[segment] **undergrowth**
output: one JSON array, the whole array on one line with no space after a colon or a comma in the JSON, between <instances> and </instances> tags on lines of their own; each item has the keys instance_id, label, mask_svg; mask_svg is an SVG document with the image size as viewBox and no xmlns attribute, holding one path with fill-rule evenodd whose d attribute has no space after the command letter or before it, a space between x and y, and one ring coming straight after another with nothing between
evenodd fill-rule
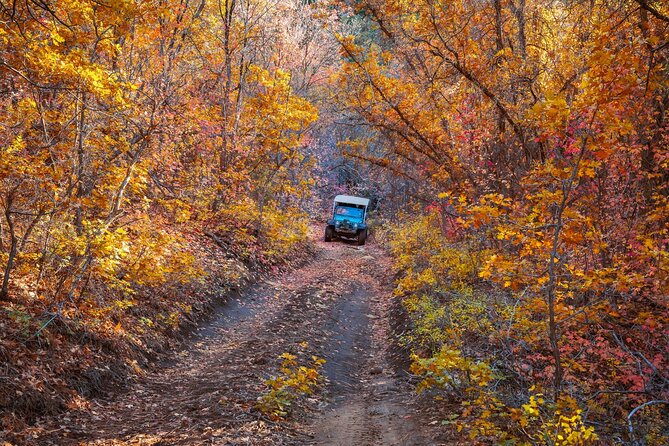
<instances>
[{"instance_id":1,"label":"undergrowth","mask_svg":"<svg viewBox=\"0 0 669 446\"><path fill-rule=\"evenodd\" d=\"M229 220L229 225L222 225L208 236L186 232L174 237L182 240L179 249L164 244L161 248L164 257L138 256L147 265L137 265L144 271L155 271L140 281L119 274L114 282L119 286L110 286L108 281L94 276L69 299L54 303L43 290L35 292L29 276L15 282L16 295L11 302L0 302L0 362L3 366L3 379L0 383L0 406L2 430L20 444L22 433L40 417L53 416L70 409L89 409L91 399L126 383L132 377L146 373L152 362L178 345L184 331L195 325L209 310L216 300L263 275L276 273L310 255L306 243L306 226L301 216L291 214L289 221L277 211L267 211L263 234L269 234L285 224L283 238L270 241L264 235L252 234L236 220ZM285 243L290 252L275 246L281 242ZM179 256L172 263L166 256Z\"/></svg>"},{"instance_id":2,"label":"undergrowth","mask_svg":"<svg viewBox=\"0 0 669 446\"><path fill-rule=\"evenodd\" d=\"M417 391L433 396L436 409L443 407L443 424L453 427L477 444L536 445L578 445L634 442L651 445L666 444L669 438L666 422L666 408L661 404L640 406L645 400L663 400L662 370L642 366L640 357L621 347L617 337L622 336L629 342L640 333L638 326L626 324L620 314L618 322L599 308L573 306L561 325L560 349L565 370L565 385L556 400L552 387L554 370L547 335L547 309L541 295L530 288L510 287L502 275L499 281L484 280L487 271L495 267L495 247L484 232L468 231L449 232L438 213L398 216L401 223L387 224L381 239L390 240L388 247L401 274L394 294L402 300L411 320L411 330L404 334L403 342L413 350L411 372L417 377ZM653 330L644 333L647 344L638 343L645 357L657 359L662 344L653 338ZM629 298L635 311L652 311L647 305L645 310L633 306L643 301ZM612 327L619 331L620 335L612 335ZM642 413L632 411L637 407L643 407ZM577 317L587 311L585 319Z\"/></svg>"},{"instance_id":3,"label":"undergrowth","mask_svg":"<svg viewBox=\"0 0 669 446\"><path fill-rule=\"evenodd\" d=\"M298 356L285 352L280 357L282 361L277 375L265 381L268 390L257 400L256 408L262 412L274 418L282 418L288 416L296 400L312 393L323 379L319 371L326 360L313 356L311 358L311 366L301 365L298 361Z\"/></svg>"}]
</instances>

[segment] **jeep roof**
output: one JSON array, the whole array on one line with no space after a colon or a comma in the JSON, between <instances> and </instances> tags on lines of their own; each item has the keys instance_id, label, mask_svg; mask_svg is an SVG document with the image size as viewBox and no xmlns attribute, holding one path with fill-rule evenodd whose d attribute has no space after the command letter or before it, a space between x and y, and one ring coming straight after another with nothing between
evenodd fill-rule
<instances>
[{"instance_id":1,"label":"jeep roof","mask_svg":"<svg viewBox=\"0 0 669 446\"><path fill-rule=\"evenodd\" d=\"M367 207L369 204L370 200L365 198L358 197L345 195L337 195L334 200L335 203L343 204L347 204L360 205Z\"/></svg>"}]
</instances>

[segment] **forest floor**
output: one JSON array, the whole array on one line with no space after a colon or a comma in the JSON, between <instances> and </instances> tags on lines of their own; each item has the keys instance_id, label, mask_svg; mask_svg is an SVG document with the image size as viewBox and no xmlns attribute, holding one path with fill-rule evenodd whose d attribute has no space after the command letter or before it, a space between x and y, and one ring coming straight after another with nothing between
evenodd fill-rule
<instances>
[{"instance_id":1,"label":"forest floor","mask_svg":"<svg viewBox=\"0 0 669 446\"><path fill-rule=\"evenodd\" d=\"M406 369L407 358L396 342L401 322L400 305L390 297L393 286L393 269L384 251L373 244L360 247L345 242L323 243L314 229L313 239L317 249L313 260L290 272L255 285L222 305L192 334L185 347L129 385L110 396L92 401L87 408L69 412L55 419L41 421L35 425L31 440L38 445L372 445L430 445L447 444L446 439L438 437L439 419L429 414L427 401L418 399L412 389ZM264 381L279 371L280 355L285 352L296 354L299 358L317 356L327 360L321 371L325 378L323 386L313 395L298 401L286 421L273 421L254 408L254 403L265 390Z\"/></svg>"}]
</instances>

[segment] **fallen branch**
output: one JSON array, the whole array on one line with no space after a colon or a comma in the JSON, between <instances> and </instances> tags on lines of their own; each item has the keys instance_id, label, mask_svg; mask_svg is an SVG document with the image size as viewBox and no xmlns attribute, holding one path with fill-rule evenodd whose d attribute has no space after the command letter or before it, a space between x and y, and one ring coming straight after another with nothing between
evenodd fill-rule
<instances>
[{"instance_id":1,"label":"fallen branch","mask_svg":"<svg viewBox=\"0 0 669 446\"><path fill-rule=\"evenodd\" d=\"M215 234L214 233L210 231L204 230L203 233L214 241L218 246L227 251L231 251L230 246L230 245Z\"/></svg>"},{"instance_id":2,"label":"fallen branch","mask_svg":"<svg viewBox=\"0 0 669 446\"><path fill-rule=\"evenodd\" d=\"M628 424L630 436L634 441L634 429L631 418L640 410L648 406L658 404L664 404L669 405L669 401L665 400L653 400L644 403L638 406L631 411L628 416Z\"/></svg>"}]
</instances>

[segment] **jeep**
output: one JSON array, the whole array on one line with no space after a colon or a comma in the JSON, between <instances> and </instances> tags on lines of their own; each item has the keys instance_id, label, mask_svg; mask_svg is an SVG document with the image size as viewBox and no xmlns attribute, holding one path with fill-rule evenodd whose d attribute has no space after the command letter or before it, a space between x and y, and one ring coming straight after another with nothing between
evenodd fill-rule
<instances>
[{"instance_id":1,"label":"jeep","mask_svg":"<svg viewBox=\"0 0 669 446\"><path fill-rule=\"evenodd\" d=\"M343 195L337 195L334 200L332 218L328 220L324 238L325 242L330 242L336 238L343 238L352 239L356 241L358 245L364 245L368 234L368 228L366 224L367 213L370 200L365 198Z\"/></svg>"}]
</instances>

